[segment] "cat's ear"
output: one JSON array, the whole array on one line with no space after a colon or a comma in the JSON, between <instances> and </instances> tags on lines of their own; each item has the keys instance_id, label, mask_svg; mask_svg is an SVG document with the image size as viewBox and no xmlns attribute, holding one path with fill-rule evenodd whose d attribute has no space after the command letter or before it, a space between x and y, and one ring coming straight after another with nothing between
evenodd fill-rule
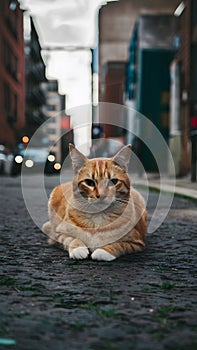
<instances>
[{"instance_id":1,"label":"cat's ear","mask_svg":"<svg viewBox=\"0 0 197 350\"><path fill-rule=\"evenodd\" d=\"M125 146L121 149L120 150L112 159L115 163L121 167L124 171L128 171L128 166L130 161L131 151L132 146L130 144L126 146Z\"/></svg>"},{"instance_id":2,"label":"cat's ear","mask_svg":"<svg viewBox=\"0 0 197 350\"><path fill-rule=\"evenodd\" d=\"M79 151L75 148L73 144L70 143L69 145L69 149L70 155L72 162L72 166L75 173L77 173L85 164L87 160L87 158Z\"/></svg>"}]
</instances>

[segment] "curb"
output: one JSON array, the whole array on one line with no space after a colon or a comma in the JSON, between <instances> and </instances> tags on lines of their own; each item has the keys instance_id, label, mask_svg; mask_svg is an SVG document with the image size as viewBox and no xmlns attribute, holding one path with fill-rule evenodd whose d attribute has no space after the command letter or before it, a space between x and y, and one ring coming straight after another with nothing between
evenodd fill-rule
<instances>
[{"instance_id":1,"label":"curb","mask_svg":"<svg viewBox=\"0 0 197 350\"><path fill-rule=\"evenodd\" d=\"M172 193L176 196L187 198L194 201L197 201L197 190L190 188L188 188L186 187L187 185L184 187L178 186L177 185L173 186L169 184L162 185L162 188L161 188L159 183L151 182L151 181L146 184L142 181L140 181L135 184L138 185L147 187L151 190L155 190L159 192Z\"/></svg>"}]
</instances>

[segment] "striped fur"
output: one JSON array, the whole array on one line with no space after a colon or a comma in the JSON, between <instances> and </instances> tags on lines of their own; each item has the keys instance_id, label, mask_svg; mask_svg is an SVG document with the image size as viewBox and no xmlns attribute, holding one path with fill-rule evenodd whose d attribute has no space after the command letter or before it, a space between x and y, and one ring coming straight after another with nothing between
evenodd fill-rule
<instances>
[{"instance_id":1,"label":"striped fur","mask_svg":"<svg viewBox=\"0 0 197 350\"><path fill-rule=\"evenodd\" d=\"M56 187L52 192L49 201L49 213L50 221L44 224L42 230L48 235L50 244L58 242L69 252L70 258L77 259L85 259L90 255L92 259L110 261L122 255L137 251L143 250L145 246L144 239L147 229L147 215L143 198L135 189L131 186L127 171L131 152L131 146L125 146L112 158L102 158L88 159L82 154L72 145L70 145L70 151L74 172L73 183L66 183Z\"/></svg>"}]
</instances>

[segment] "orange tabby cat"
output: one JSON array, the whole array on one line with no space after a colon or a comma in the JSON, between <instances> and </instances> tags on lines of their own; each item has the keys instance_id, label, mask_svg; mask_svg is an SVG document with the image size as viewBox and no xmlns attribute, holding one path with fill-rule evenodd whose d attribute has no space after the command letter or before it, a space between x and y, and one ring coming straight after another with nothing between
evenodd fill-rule
<instances>
[{"instance_id":1,"label":"orange tabby cat","mask_svg":"<svg viewBox=\"0 0 197 350\"><path fill-rule=\"evenodd\" d=\"M59 241L69 253L69 257L75 259L86 259L90 253L93 260L101 260L110 261L124 254L143 250L145 246L144 241L144 237L147 230L147 215L143 198L137 191L132 188L127 172L131 153L131 145L125 146L112 158L102 158L88 159L72 145L70 145L70 152L74 173L74 178L72 183L67 183L57 186L52 192L49 201L49 214L50 220L44 224L42 230L48 235L50 245Z\"/></svg>"}]
</instances>

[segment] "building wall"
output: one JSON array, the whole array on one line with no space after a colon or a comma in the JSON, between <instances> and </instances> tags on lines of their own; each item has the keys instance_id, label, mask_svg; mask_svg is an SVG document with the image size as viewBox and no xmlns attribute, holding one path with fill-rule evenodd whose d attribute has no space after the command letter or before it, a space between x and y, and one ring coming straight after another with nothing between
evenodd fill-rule
<instances>
[{"instance_id":1,"label":"building wall","mask_svg":"<svg viewBox=\"0 0 197 350\"><path fill-rule=\"evenodd\" d=\"M104 77L103 70L107 62L114 61L127 61L129 43L135 22L137 18L140 14L173 14L175 10L181 1L171 0L119 0L121 1L111 3L101 9L99 22L100 26L99 41L99 60L100 64L99 68L100 82L100 97L104 88L105 81L101 78ZM193 75L194 77L195 66L192 67L191 52L191 46L194 45L194 39L196 36L194 28L192 34L191 21L192 15L191 4L195 4L196 0L185 0L185 9L181 16L181 48L177 56L177 60L181 63L181 86L180 107L181 140L181 145L180 168L179 175L186 175L190 170L191 166L190 162L191 156L190 131L191 97L191 76L194 81ZM194 91L192 99L195 100L194 94L197 93ZM193 38L193 43L191 42L191 38Z\"/></svg>"},{"instance_id":2,"label":"building wall","mask_svg":"<svg viewBox=\"0 0 197 350\"><path fill-rule=\"evenodd\" d=\"M99 57L100 69L106 62L111 61L126 61L127 59L129 42L132 34L135 22L137 18L140 14L172 14L180 2L180 0L120 0L116 2L109 3L100 10L99 23Z\"/></svg>"},{"instance_id":3,"label":"building wall","mask_svg":"<svg viewBox=\"0 0 197 350\"><path fill-rule=\"evenodd\" d=\"M26 78L26 112L25 110L26 118L26 132L30 138L40 125L46 120L46 116L43 112L43 107L46 101L44 93L42 89L42 83L47 81L45 74L45 65L41 55L41 48L36 30L32 18L29 18L31 31L29 37L25 42L25 56Z\"/></svg>"},{"instance_id":4,"label":"building wall","mask_svg":"<svg viewBox=\"0 0 197 350\"><path fill-rule=\"evenodd\" d=\"M197 181L197 63L196 65L197 59L197 0L193 0L191 6L191 24L192 22L191 29L191 66L190 70L191 78L191 94L190 101L191 99L190 118L190 128L191 150L191 180L193 181Z\"/></svg>"},{"instance_id":5,"label":"building wall","mask_svg":"<svg viewBox=\"0 0 197 350\"><path fill-rule=\"evenodd\" d=\"M58 84L56 80L49 80L48 82L41 84L46 97L46 103L42 110L48 119L46 126L46 133L48 141L49 146L52 150L56 157L56 161L61 162L61 121L62 117L65 113L65 96L58 93Z\"/></svg>"},{"instance_id":6,"label":"building wall","mask_svg":"<svg viewBox=\"0 0 197 350\"><path fill-rule=\"evenodd\" d=\"M120 0L116 2L109 3L101 8L99 18L99 90L99 100L103 100L103 92L105 89L105 67L108 62L125 62L128 60L129 50L129 44L137 18L141 14L172 14L180 2L180 0Z\"/></svg>"},{"instance_id":7,"label":"building wall","mask_svg":"<svg viewBox=\"0 0 197 350\"><path fill-rule=\"evenodd\" d=\"M0 45L2 53L0 56L0 132L0 144L4 144L10 148L14 148L22 135L22 131L25 125L25 76L24 53L23 24L23 14L19 7L18 2L10 8L10 2L6 0L0 0Z\"/></svg>"},{"instance_id":8,"label":"building wall","mask_svg":"<svg viewBox=\"0 0 197 350\"><path fill-rule=\"evenodd\" d=\"M181 145L181 170L180 175L186 175L190 169L191 164L190 159L190 146L189 131L190 125L189 127L190 111L190 84L191 78L190 74L191 64L191 2L192 1L188 0L184 2L186 6L181 16L181 20L182 24L181 23L182 33L182 43L180 51L178 57L181 63L181 112L180 117L182 134Z\"/></svg>"}]
</instances>

